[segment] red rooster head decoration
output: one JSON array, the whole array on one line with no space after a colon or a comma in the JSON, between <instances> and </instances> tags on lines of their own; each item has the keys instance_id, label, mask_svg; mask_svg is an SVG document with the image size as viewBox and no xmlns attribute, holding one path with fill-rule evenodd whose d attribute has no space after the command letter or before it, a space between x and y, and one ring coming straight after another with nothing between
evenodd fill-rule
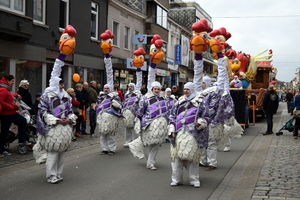
<instances>
[{"instance_id":1,"label":"red rooster head decoration","mask_svg":"<svg viewBox=\"0 0 300 200\"><path fill-rule=\"evenodd\" d=\"M114 34L112 34L110 30L106 30L105 32L100 35L101 41L102 39L100 46L100 50L105 54L107 54L111 52L112 50L113 45L112 44L112 39L114 38Z\"/></svg>"},{"instance_id":2,"label":"red rooster head decoration","mask_svg":"<svg viewBox=\"0 0 300 200\"><path fill-rule=\"evenodd\" d=\"M75 40L76 30L73 26L69 25L67 26L66 26L64 31L61 36L59 42L59 49L62 54L66 55L70 55L74 53L76 44Z\"/></svg>"},{"instance_id":3,"label":"red rooster head decoration","mask_svg":"<svg viewBox=\"0 0 300 200\"><path fill-rule=\"evenodd\" d=\"M212 31L211 26L210 28L206 19L202 19L192 25L193 35L195 35L191 38L190 43L190 50L196 52L194 53L200 54L205 51L207 50L208 44L208 33Z\"/></svg>"},{"instance_id":4,"label":"red rooster head decoration","mask_svg":"<svg viewBox=\"0 0 300 200\"><path fill-rule=\"evenodd\" d=\"M138 50L134 51L135 58L133 60L131 64L133 66L138 67L136 68L141 68L144 64L144 57L146 54L146 53L143 48L139 48Z\"/></svg>"},{"instance_id":5,"label":"red rooster head decoration","mask_svg":"<svg viewBox=\"0 0 300 200\"><path fill-rule=\"evenodd\" d=\"M231 37L231 35L228 31L227 33L226 29L223 27L220 28L215 30L210 33L210 36L213 37L209 42L209 44L213 52L214 53L218 53L224 51L228 46L229 45L225 42Z\"/></svg>"},{"instance_id":6,"label":"red rooster head decoration","mask_svg":"<svg viewBox=\"0 0 300 200\"><path fill-rule=\"evenodd\" d=\"M160 36L156 34L157 35L154 35L150 42L151 44L150 48L150 52L149 54L151 58L150 61L155 64L158 64L163 60L164 56L164 52L162 51L163 45L163 41L162 41Z\"/></svg>"}]
</instances>

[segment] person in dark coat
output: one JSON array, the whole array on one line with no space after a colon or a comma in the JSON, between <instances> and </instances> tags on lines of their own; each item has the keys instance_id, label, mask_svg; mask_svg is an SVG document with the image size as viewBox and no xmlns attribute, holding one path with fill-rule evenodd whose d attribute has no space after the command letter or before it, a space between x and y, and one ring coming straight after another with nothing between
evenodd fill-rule
<instances>
[{"instance_id":1,"label":"person in dark coat","mask_svg":"<svg viewBox=\"0 0 300 200\"><path fill-rule=\"evenodd\" d=\"M31 108L32 108L32 99L31 94L29 90L29 82L26 80L21 80L19 85L19 89L17 93L23 98L21 100L27 105ZM32 114L31 111L32 110L29 110L30 114Z\"/></svg>"},{"instance_id":2,"label":"person in dark coat","mask_svg":"<svg viewBox=\"0 0 300 200\"><path fill-rule=\"evenodd\" d=\"M273 126L273 115L276 114L279 105L279 101L278 96L275 90L273 85L270 85L268 88L268 92L265 94L263 102L263 109L266 115L267 123L267 132L262 135L266 135L273 134L273 130L272 132Z\"/></svg>"},{"instance_id":3,"label":"person in dark coat","mask_svg":"<svg viewBox=\"0 0 300 200\"><path fill-rule=\"evenodd\" d=\"M32 106L31 115L37 115L38 110L38 106L40 99L40 98L42 94L43 93L37 93L35 96L36 99L34 104Z\"/></svg>"},{"instance_id":4,"label":"person in dark coat","mask_svg":"<svg viewBox=\"0 0 300 200\"><path fill-rule=\"evenodd\" d=\"M293 132L294 139L298 139L299 133L300 119L295 119L294 134ZM297 96L296 94L295 101L295 110L300 110L300 89Z\"/></svg>"},{"instance_id":5,"label":"person in dark coat","mask_svg":"<svg viewBox=\"0 0 300 200\"><path fill-rule=\"evenodd\" d=\"M293 109L290 104L291 101L292 103L293 99L293 95L291 89L289 89L286 94L285 101L286 99L287 105L288 113L291 113L292 116L292 109Z\"/></svg>"}]
</instances>

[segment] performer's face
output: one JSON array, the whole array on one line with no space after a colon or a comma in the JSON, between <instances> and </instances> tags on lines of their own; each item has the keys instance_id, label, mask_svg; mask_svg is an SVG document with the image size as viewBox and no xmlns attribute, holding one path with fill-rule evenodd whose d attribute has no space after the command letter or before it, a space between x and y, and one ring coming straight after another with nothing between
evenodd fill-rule
<instances>
[{"instance_id":1,"label":"performer's face","mask_svg":"<svg viewBox=\"0 0 300 200\"><path fill-rule=\"evenodd\" d=\"M62 91L64 88L64 83L60 83L59 86L60 91Z\"/></svg>"},{"instance_id":2,"label":"performer's face","mask_svg":"<svg viewBox=\"0 0 300 200\"><path fill-rule=\"evenodd\" d=\"M206 83L204 81L202 84L202 88L203 90L206 89Z\"/></svg>"},{"instance_id":3,"label":"performer's face","mask_svg":"<svg viewBox=\"0 0 300 200\"><path fill-rule=\"evenodd\" d=\"M152 90L153 94L157 96L158 95L160 94L161 89L158 87L153 87Z\"/></svg>"},{"instance_id":4,"label":"performer's face","mask_svg":"<svg viewBox=\"0 0 300 200\"><path fill-rule=\"evenodd\" d=\"M133 91L134 90L134 86L133 85L129 85L128 88L129 91Z\"/></svg>"},{"instance_id":5,"label":"performer's face","mask_svg":"<svg viewBox=\"0 0 300 200\"><path fill-rule=\"evenodd\" d=\"M104 93L107 94L110 92L110 88L108 87L104 87Z\"/></svg>"},{"instance_id":6,"label":"performer's face","mask_svg":"<svg viewBox=\"0 0 300 200\"><path fill-rule=\"evenodd\" d=\"M190 89L184 88L184 95L187 97L191 95L191 93Z\"/></svg>"},{"instance_id":7,"label":"performer's face","mask_svg":"<svg viewBox=\"0 0 300 200\"><path fill-rule=\"evenodd\" d=\"M167 96L171 96L171 91L168 91L166 92Z\"/></svg>"}]
</instances>

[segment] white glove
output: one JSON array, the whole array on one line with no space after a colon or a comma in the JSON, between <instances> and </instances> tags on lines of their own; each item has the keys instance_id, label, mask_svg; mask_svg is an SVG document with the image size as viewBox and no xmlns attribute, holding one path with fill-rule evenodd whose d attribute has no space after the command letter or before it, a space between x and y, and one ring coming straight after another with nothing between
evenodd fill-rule
<instances>
[{"instance_id":1,"label":"white glove","mask_svg":"<svg viewBox=\"0 0 300 200\"><path fill-rule=\"evenodd\" d=\"M197 130L202 130L206 128L207 126L207 121L205 119L201 118L200 118L196 121L201 125L197 126Z\"/></svg>"},{"instance_id":2,"label":"white glove","mask_svg":"<svg viewBox=\"0 0 300 200\"><path fill-rule=\"evenodd\" d=\"M112 106L114 106L116 108L121 108L121 106L116 100L112 100L111 102Z\"/></svg>"},{"instance_id":3,"label":"white glove","mask_svg":"<svg viewBox=\"0 0 300 200\"><path fill-rule=\"evenodd\" d=\"M174 140L175 136L175 128L173 124L169 124L171 125L168 125L168 138L171 138L169 139Z\"/></svg>"}]
</instances>

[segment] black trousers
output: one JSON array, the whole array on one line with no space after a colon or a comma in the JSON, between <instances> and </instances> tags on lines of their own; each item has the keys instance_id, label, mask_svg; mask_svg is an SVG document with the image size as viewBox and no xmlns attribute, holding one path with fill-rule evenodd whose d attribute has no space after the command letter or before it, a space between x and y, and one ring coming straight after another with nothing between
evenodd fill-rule
<instances>
[{"instance_id":1,"label":"black trousers","mask_svg":"<svg viewBox=\"0 0 300 200\"><path fill-rule=\"evenodd\" d=\"M271 113L266 112L265 115L266 113L267 127L267 132L269 133L273 133L272 128L273 130L273 114Z\"/></svg>"},{"instance_id":2,"label":"black trousers","mask_svg":"<svg viewBox=\"0 0 300 200\"><path fill-rule=\"evenodd\" d=\"M24 117L18 113L14 113L16 114L8 115L4 115L0 116L1 122L0 144L0 152L1 154L4 150L5 140L7 135L9 131L9 129L12 123L18 125L18 137L19 143L22 143L26 141L26 125L27 123L25 117Z\"/></svg>"},{"instance_id":3,"label":"black trousers","mask_svg":"<svg viewBox=\"0 0 300 200\"><path fill-rule=\"evenodd\" d=\"M294 131L293 136L298 136L298 132L300 124L300 119L295 119Z\"/></svg>"},{"instance_id":4,"label":"black trousers","mask_svg":"<svg viewBox=\"0 0 300 200\"><path fill-rule=\"evenodd\" d=\"M96 127L96 123L92 123L91 125L90 123L90 133L91 135L95 133L94 132Z\"/></svg>"}]
</instances>

